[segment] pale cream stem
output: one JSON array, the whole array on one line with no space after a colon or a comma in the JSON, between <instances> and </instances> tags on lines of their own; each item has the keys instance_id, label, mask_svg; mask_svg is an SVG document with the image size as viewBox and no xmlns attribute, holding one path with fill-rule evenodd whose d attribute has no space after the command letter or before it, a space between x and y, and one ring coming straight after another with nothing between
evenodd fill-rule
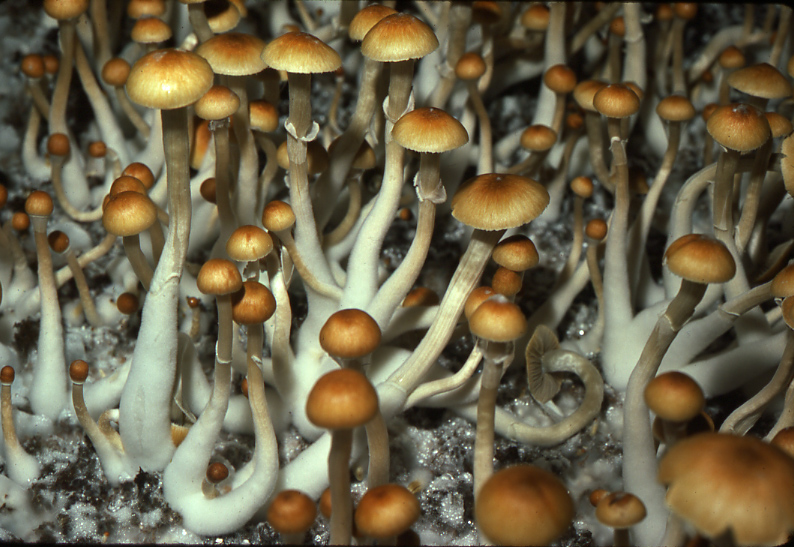
<instances>
[{"instance_id":1,"label":"pale cream stem","mask_svg":"<svg viewBox=\"0 0 794 547\"><path fill-rule=\"evenodd\" d=\"M755 154L753 165L739 221L735 231L735 243L739 256L743 254L750 240L756 222L761 196L762 188L766 173L769 157L772 151L773 139L769 138Z\"/></svg>"},{"instance_id":2,"label":"pale cream stem","mask_svg":"<svg viewBox=\"0 0 794 547\"><path fill-rule=\"evenodd\" d=\"M81 222L92 222L101 219L103 211L101 206L86 212L80 211L72 205L67 196L64 189L62 176L63 174L63 167L68 156L50 155L51 171L51 176L54 192L59 204L72 219Z\"/></svg>"},{"instance_id":3,"label":"pale cream stem","mask_svg":"<svg viewBox=\"0 0 794 547\"><path fill-rule=\"evenodd\" d=\"M623 4L616 2L612 3L608 3L590 20L581 27L578 30L569 43L568 51L568 55L572 56L580 50L586 43L589 38L605 25L610 22L621 8Z\"/></svg>"},{"instance_id":4,"label":"pale cream stem","mask_svg":"<svg viewBox=\"0 0 794 547\"><path fill-rule=\"evenodd\" d=\"M192 3L188 5L188 14L191 25L200 43L203 43L212 38L214 34L211 29L207 20L204 10L203 3Z\"/></svg>"},{"instance_id":5,"label":"pale cream stem","mask_svg":"<svg viewBox=\"0 0 794 547\"><path fill-rule=\"evenodd\" d=\"M90 17L92 25L94 42L93 45L93 56L95 61L95 65L101 67L111 58L111 52L109 42L108 22L106 0L91 0L89 8Z\"/></svg>"},{"instance_id":6,"label":"pale cream stem","mask_svg":"<svg viewBox=\"0 0 794 547\"><path fill-rule=\"evenodd\" d=\"M136 275L147 292L149 289L153 275L153 271L151 267L148 263L140 248L139 236L135 235L122 237L124 249L128 259Z\"/></svg>"},{"instance_id":7,"label":"pale cream stem","mask_svg":"<svg viewBox=\"0 0 794 547\"><path fill-rule=\"evenodd\" d=\"M129 120L144 139L148 139L152 130L140 114L135 108L127 96L123 86L114 87L116 97L122 110Z\"/></svg>"},{"instance_id":8,"label":"pale cream stem","mask_svg":"<svg viewBox=\"0 0 794 547\"><path fill-rule=\"evenodd\" d=\"M323 246L327 248L343 240L350 232L358 220L361 209L361 200L362 200L360 179L362 175L358 174L349 179L348 184L348 208L344 218L332 231L324 236L323 241Z\"/></svg>"},{"instance_id":9,"label":"pale cream stem","mask_svg":"<svg viewBox=\"0 0 794 547\"><path fill-rule=\"evenodd\" d=\"M450 376L421 384L408 397L405 404L406 409L419 405L424 401L438 395L452 391L464 385L472 376L476 370L482 358L482 352L479 345L475 345L466 361L458 371Z\"/></svg>"},{"instance_id":10,"label":"pale cream stem","mask_svg":"<svg viewBox=\"0 0 794 547\"><path fill-rule=\"evenodd\" d=\"M374 418L368 422L365 426L369 450L369 461L367 479L367 484L368 490L387 483L389 479L390 456L389 445L389 435L386 423L381 412L379 410Z\"/></svg>"},{"instance_id":11,"label":"pale cream stem","mask_svg":"<svg viewBox=\"0 0 794 547\"><path fill-rule=\"evenodd\" d=\"M467 85L469 93L469 98L477 114L479 125L479 136L480 154L478 163L477 174L493 173L493 154L492 131L491 123L480 93L478 89L476 80L467 80Z\"/></svg>"},{"instance_id":12,"label":"pale cream stem","mask_svg":"<svg viewBox=\"0 0 794 547\"><path fill-rule=\"evenodd\" d=\"M80 300L82 304L84 313L86 318L91 325L98 328L104 324L97 312L85 275L77 260L75 254L70 245L64 252L67 263L71 271L78 290Z\"/></svg>"}]
</instances>

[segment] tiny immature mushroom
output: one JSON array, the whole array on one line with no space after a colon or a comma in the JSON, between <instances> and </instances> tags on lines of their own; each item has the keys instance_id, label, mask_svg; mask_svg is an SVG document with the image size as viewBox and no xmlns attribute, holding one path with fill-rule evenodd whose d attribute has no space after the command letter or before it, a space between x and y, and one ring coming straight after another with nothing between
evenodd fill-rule
<instances>
[{"instance_id":1,"label":"tiny immature mushroom","mask_svg":"<svg viewBox=\"0 0 794 547\"><path fill-rule=\"evenodd\" d=\"M386 540L390 538L395 538L410 528L419 517L421 513L419 502L414 494L401 485L391 483L368 489L357 505L355 513L355 523L359 533L363 536L379 540Z\"/></svg>"},{"instance_id":2,"label":"tiny immature mushroom","mask_svg":"<svg viewBox=\"0 0 794 547\"><path fill-rule=\"evenodd\" d=\"M315 502L304 493L296 490L283 490L273 498L267 511L267 520L274 529L281 534L285 544L302 544L306 533L316 519L317 509Z\"/></svg>"},{"instance_id":3,"label":"tiny immature mushroom","mask_svg":"<svg viewBox=\"0 0 794 547\"><path fill-rule=\"evenodd\" d=\"M604 495L597 503L595 513L599 522L614 529L614 547L627 547L631 545L629 536L630 528L645 518L646 514L645 506L639 498L630 493L624 492L615 492Z\"/></svg>"}]
</instances>

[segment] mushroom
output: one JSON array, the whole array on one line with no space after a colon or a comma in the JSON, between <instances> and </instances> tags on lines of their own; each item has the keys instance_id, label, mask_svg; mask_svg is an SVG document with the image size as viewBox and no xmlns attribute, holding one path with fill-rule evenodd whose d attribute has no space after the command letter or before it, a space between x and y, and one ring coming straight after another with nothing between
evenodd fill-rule
<instances>
[{"instance_id":1,"label":"mushroom","mask_svg":"<svg viewBox=\"0 0 794 547\"><path fill-rule=\"evenodd\" d=\"M629 547L630 543L629 529L645 518L646 514L645 506L639 498L630 493L624 492L613 492L601 496L596 503L595 516L601 523L614 529L614 547Z\"/></svg>"},{"instance_id":2,"label":"mushroom","mask_svg":"<svg viewBox=\"0 0 794 547\"><path fill-rule=\"evenodd\" d=\"M369 488L357 505L354 518L357 529L361 535L375 539L380 543L395 538L407 530L419 517L421 513L419 502L414 494L403 486L396 484L386 484L373 488Z\"/></svg>"},{"instance_id":3,"label":"mushroom","mask_svg":"<svg viewBox=\"0 0 794 547\"><path fill-rule=\"evenodd\" d=\"M276 531L280 533L285 544L302 544L306 533L316 519L317 507L313 500L304 493L296 490L283 490L274 497L267 510L267 521Z\"/></svg>"},{"instance_id":4,"label":"mushroom","mask_svg":"<svg viewBox=\"0 0 794 547\"><path fill-rule=\"evenodd\" d=\"M28 453L21 445L17 436L13 416L13 410L11 388L15 378L15 369L7 364L0 369L0 420L2 424L2 432L4 444L3 449L5 460L6 474L22 488L28 488L32 482L40 476L41 470L39 463L36 458Z\"/></svg>"}]
</instances>

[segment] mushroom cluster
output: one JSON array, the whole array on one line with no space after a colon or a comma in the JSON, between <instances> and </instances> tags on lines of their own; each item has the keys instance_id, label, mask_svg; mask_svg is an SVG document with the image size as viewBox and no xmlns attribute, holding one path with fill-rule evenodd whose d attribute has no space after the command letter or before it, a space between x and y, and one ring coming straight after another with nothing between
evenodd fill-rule
<instances>
[{"instance_id":1,"label":"mushroom cluster","mask_svg":"<svg viewBox=\"0 0 794 547\"><path fill-rule=\"evenodd\" d=\"M794 481L790 438L794 420L794 252L794 34L791 7L747 5L743 13L698 4L342 1L144 0L12 0L0 6L0 36L19 13L35 21L35 40L9 40L22 72L9 80L19 93L18 169L0 180L0 314L1 530L5 539L130 541L122 527L80 537L78 501L106 514L132 489L148 484L159 516L139 519L142 541L250 539L245 533L288 542L549 544L591 534L597 543L681 546L696 535L740 545L783 543L794 530L794 505L783 497ZM93 473L94 495L81 492L80 474Z\"/></svg>"}]
</instances>

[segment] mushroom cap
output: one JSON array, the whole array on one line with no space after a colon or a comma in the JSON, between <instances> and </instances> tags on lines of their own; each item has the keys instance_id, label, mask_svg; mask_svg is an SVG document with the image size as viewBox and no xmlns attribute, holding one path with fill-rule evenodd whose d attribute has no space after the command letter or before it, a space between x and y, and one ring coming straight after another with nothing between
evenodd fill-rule
<instances>
[{"instance_id":1,"label":"mushroom cap","mask_svg":"<svg viewBox=\"0 0 794 547\"><path fill-rule=\"evenodd\" d=\"M138 310L139 304L138 298L134 293L126 292L118 296L116 300L116 305L119 312L125 315L132 315Z\"/></svg>"},{"instance_id":2,"label":"mushroom cap","mask_svg":"<svg viewBox=\"0 0 794 547\"><path fill-rule=\"evenodd\" d=\"M157 220L157 207L148 196L135 191L124 191L109 197L108 201L103 211L102 221L105 228L108 232L120 237L124 237L136 235L152 226Z\"/></svg>"},{"instance_id":3,"label":"mushroom cap","mask_svg":"<svg viewBox=\"0 0 794 547\"><path fill-rule=\"evenodd\" d=\"M212 87L214 76L209 63L197 54L177 49L163 49L153 51L138 59L132 67L126 83L126 90L130 99L141 106L157 109L175 109L193 104Z\"/></svg>"},{"instance_id":4,"label":"mushroom cap","mask_svg":"<svg viewBox=\"0 0 794 547\"><path fill-rule=\"evenodd\" d=\"M595 94L607 85L606 83L599 80L585 80L576 85L573 91L573 95L574 99L579 106L586 111L595 112L596 110L593 103Z\"/></svg>"},{"instance_id":5,"label":"mushroom cap","mask_svg":"<svg viewBox=\"0 0 794 547\"><path fill-rule=\"evenodd\" d=\"M341 429L351 429L365 424L375 417L379 410L377 392L364 374L352 369L338 369L330 372L319 378L309 393L306 404L306 413L309 420L318 427L332 430Z\"/></svg>"},{"instance_id":6,"label":"mushroom cap","mask_svg":"<svg viewBox=\"0 0 794 547\"><path fill-rule=\"evenodd\" d=\"M200 45L195 50L197 54L207 60L213 71L217 74L233 76L244 76L256 74L267 68L267 64L263 60L261 56L266 43L261 39L253 35L235 32L229 32L224 34L218 34Z\"/></svg>"},{"instance_id":7,"label":"mushroom cap","mask_svg":"<svg viewBox=\"0 0 794 547\"><path fill-rule=\"evenodd\" d=\"M69 371L69 375L72 382L77 383L84 383L88 377L89 371L89 366L87 362L83 360L75 360L70 364Z\"/></svg>"},{"instance_id":8,"label":"mushroom cap","mask_svg":"<svg viewBox=\"0 0 794 547\"><path fill-rule=\"evenodd\" d=\"M232 0L228 0L225 4L225 8L221 8L216 11L212 10L204 9L208 24L213 33L217 35L227 32L237 27L243 15L238 7L242 5ZM224 3L212 2L207 2L207 6L222 6Z\"/></svg>"},{"instance_id":9,"label":"mushroom cap","mask_svg":"<svg viewBox=\"0 0 794 547\"><path fill-rule=\"evenodd\" d=\"M249 101L249 119L252 129L267 132L274 132L278 127L279 116L276 107L270 103L264 100Z\"/></svg>"},{"instance_id":10,"label":"mushroom cap","mask_svg":"<svg viewBox=\"0 0 794 547\"><path fill-rule=\"evenodd\" d=\"M520 143L523 148L532 151L547 151L556 143L558 135L553 129L548 126L541 124L535 124L527 127L522 133L520 139Z\"/></svg>"},{"instance_id":11,"label":"mushroom cap","mask_svg":"<svg viewBox=\"0 0 794 547\"><path fill-rule=\"evenodd\" d=\"M487 67L483 58L475 52L467 52L462 55L456 64L455 69L456 76L460 79L466 81L479 79L485 72Z\"/></svg>"},{"instance_id":12,"label":"mushroom cap","mask_svg":"<svg viewBox=\"0 0 794 547\"><path fill-rule=\"evenodd\" d=\"M273 200L267 204L263 210L262 219L262 224L268 231L279 232L291 229L296 222L296 218L293 209L288 203L278 200Z\"/></svg>"},{"instance_id":13,"label":"mushroom cap","mask_svg":"<svg viewBox=\"0 0 794 547\"><path fill-rule=\"evenodd\" d=\"M272 237L260 227L253 225L243 225L234 230L227 241L226 248L227 253L231 259L239 261L252 261L261 259L271 252L273 248L273 244Z\"/></svg>"},{"instance_id":14,"label":"mushroom cap","mask_svg":"<svg viewBox=\"0 0 794 547\"><path fill-rule=\"evenodd\" d=\"M468 134L461 123L443 110L431 107L423 107L411 111L401 117L394 125L392 129L392 138L403 147L421 153L440 153L453 150L462 146L467 143L469 139Z\"/></svg>"},{"instance_id":15,"label":"mushroom cap","mask_svg":"<svg viewBox=\"0 0 794 547\"><path fill-rule=\"evenodd\" d=\"M133 162L126 166L122 172L122 175L127 175L136 178L142 182L147 189L147 190L152 188L155 182L153 173L149 167L142 163L138 162Z\"/></svg>"},{"instance_id":16,"label":"mushroom cap","mask_svg":"<svg viewBox=\"0 0 794 547\"><path fill-rule=\"evenodd\" d=\"M636 496L630 493L624 492L612 492L600 498L597 502L595 513L597 519L604 525L617 529L625 529L635 525L644 519L646 515L646 509L642 501Z\"/></svg>"},{"instance_id":17,"label":"mushroom cap","mask_svg":"<svg viewBox=\"0 0 794 547\"><path fill-rule=\"evenodd\" d=\"M466 225L483 230L501 230L520 226L533 220L543 212L549 202L549 195L545 187L531 178L510 174L489 173L477 176L463 183L458 189L451 200L452 216Z\"/></svg>"},{"instance_id":18,"label":"mushroom cap","mask_svg":"<svg viewBox=\"0 0 794 547\"><path fill-rule=\"evenodd\" d=\"M790 296L794 296L794 264L789 264L780 271L776 275L773 279L770 287L771 293L774 298L785 298Z\"/></svg>"},{"instance_id":19,"label":"mushroom cap","mask_svg":"<svg viewBox=\"0 0 794 547\"><path fill-rule=\"evenodd\" d=\"M270 290L262 284L253 280L249 280L242 283L242 289L232 294L232 315L234 322L243 325L254 325L263 323L269 319L275 311L276 307L276 301Z\"/></svg>"},{"instance_id":20,"label":"mushroom cap","mask_svg":"<svg viewBox=\"0 0 794 547\"><path fill-rule=\"evenodd\" d=\"M523 27L529 30L536 31L545 31L548 27L550 19L550 9L543 4L537 3L532 5L526 10L522 14L520 22Z\"/></svg>"},{"instance_id":21,"label":"mushroom cap","mask_svg":"<svg viewBox=\"0 0 794 547\"><path fill-rule=\"evenodd\" d=\"M781 154L780 164L781 172L786 190L790 195L794 196L794 134L791 134L781 142L780 150Z\"/></svg>"},{"instance_id":22,"label":"mushroom cap","mask_svg":"<svg viewBox=\"0 0 794 547\"><path fill-rule=\"evenodd\" d=\"M746 63L746 59L743 53L735 46L731 45L722 50L718 58L718 62L721 67L725 69L735 69L743 67Z\"/></svg>"},{"instance_id":23,"label":"mushroom cap","mask_svg":"<svg viewBox=\"0 0 794 547\"><path fill-rule=\"evenodd\" d=\"M348 28L348 34L350 39L354 41L362 41L371 28L382 19L398 12L392 8L378 4L371 4L362 9L353 17Z\"/></svg>"},{"instance_id":24,"label":"mushroom cap","mask_svg":"<svg viewBox=\"0 0 794 547\"><path fill-rule=\"evenodd\" d=\"M741 92L756 97L767 99L777 99L792 96L792 85L778 69L767 63L760 63L738 69L730 74L727 79L728 85Z\"/></svg>"},{"instance_id":25,"label":"mushroom cap","mask_svg":"<svg viewBox=\"0 0 794 547\"><path fill-rule=\"evenodd\" d=\"M468 320L480 305L489 298L497 294L497 293L491 286L481 286L472 290L467 299L464 306L464 316Z\"/></svg>"},{"instance_id":26,"label":"mushroom cap","mask_svg":"<svg viewBox=\"0 0 794 547\"><path fill-rule=\"evenodd\" d=\"M585 234L587 238L596 241L601 241L607 236L608 226L605 220L600 218L594 218L587 222L585 229Z\"/></svg>"},{"instance_id":27,"label":"mushroom cap","mask_svg":"<svg viewBox=\"0 0 794 547\"><path fill-rule=\"evenodd\" d=\"M199 190L200 194L204 200L210 203L216 204L217 202L216 181L215 177L211 177L204 180L201 184Z\"/></svg>"},{"instance_id":28,"label":"mushroom cap","mask_svg":"<svg viewBox=\"0 0 794 547\"><path fill-rule=\"evenodd\" d=\"M607 117L614 118L627 118L639 111L640 104L640 100L637 94L629 87L623 84L609 84L596 92L593 97L593 106L598 112Z\"/></svg>"},{"instance_id":29,"label":"mushroom cap","mask_svg":"<svg viewBox=\"0 0 794 547\"><path fill-rule=\"evenodd\" d=\"M48 243L53 252L60 254L66 251L70 245L70 241L68 235L62 231L58 230L51 231L47 237Z\"/></svg>"},{"instance_id":30,"label":"mushroom cap","mask_svg":"<svg viewBox=\"0 0 794 547\"><path fill-rule=\"evenodd\" d=\"M689 234L679 238L670 244L664 256L664 262L673 274L688 280L699 283L724 283L733 278L736 270L735 262L730 252L723 243L711 237L700 234Z\"/></svg>"},{"instance_id":31,"label":"mushroom cap","mask_svg":"<svg viewBox=\"0 0 794 547\"><path fill-rule=\"evenodd\" d=\"M523 278L521 274L513 270L503 267L499 267L494 273L491 282L491 284L495 291L506 297L511 298L515 297L520 291L523 285Z\"/></svg>"},{"instance_id":32,"label":"mushroom cap","mask_svg":"<svg viewBox=\"0 0 794 547\"><path fill-rule=\"evenodd\" d=\"M13 382L15 378L15 371L13 367L9 365L4 365L0 371L0 384L7 386L10 386Z\"/></svg>"},{"instance_id":33,"label":"mushroom cap","mask_svg":"<svg viewBox=\"0 0 794 547\"><path fill-rule=\"evenodd\" d=\"M35 190L27 198L25 202L25 212L30 216L40 216L47 217L52 214L54 207L53 201L50 195L46 192L39 190Z\"/></svg>"},{"instance_id":34,"label":"mushroom cap","mask_svg":"<svg viewBox=\"0 0 794 547\"><path fill-rule=\"evenodd\" d=\"M689 99L682 95L669 95L660 101L656 108L656 113L664 120L677 122L688 121L692 119L696 114L694 107Z\"/></svg>"},{"instance_id":35,"label":"mushroom cap","mask_svg":"<svg viewBox=\"0 0 794 547\"><path fill-rule=\"evenodd\" d=\"M310 74L332 72L338 69L341 65L341 58L335 50L317 38L310 34L302 32L289 32L278 37L266 45L261 54L262 60L269 66L275 69L293 73Z\"/></svg>"},{"instance_id":36,"label":"mushroom cap","mask_svg":"<svg viewBox=\"0 0 794 547\"><path fill-rule=\"evenodd\" d=\"M137 19L146 16L151 16L158 17L165 14L166 8L164 0L131 0L127 6L127 16L133 19Z\"/></svg>"},{"instance_id":37,"label":"mushroom cap","mask_svg":"<svg viewBox=\"0 0 794 547\"><path fill-rule=\"evenodd\" d=\"M59 156L65 156L69 154L71 146L67 135L63 133L58 132L50 134L47 140L47 150L50 155Z\"/></svg>"},{"instance_id":38,"label":"mushroom cap","mask_svg":"<svg viewBox=\"0 0 794 547\"><path fill-rule=\"evenodd\" d=\"M766 111L764 114L770 126L771 133L773 138L776 138L788 136L794 130L794 126L790 120L776 112Z\"/></svg>"},{"instance_id":39,"label":"mushroom cap","mask_svg":"<svg viewBox=\"0 0 794 547\"><path fill-rule=\"evenodd\" d=\"M546 545L560 537L569 527L574 516L574 504L563 483L550 472L531 465L517 465L495 472L483 485L475 502L475 516L477 524L488 539L498 545Z\"/></svg>"},{"instance_id":40,"label":"mushroom cap","mask_svg":"<svg viewBox=\"0 0 794 547\"><path fill-rule=\"evenodd\" d=\"M496 294L486 299L477 307L468 320L469 328L473 335L481 339L494 342L509 342L517 339L525 333L527 328L527 321L521 309L515 304L500 294Z\"/></svg>"},{"instance_id":41,"label":"mushroom cap","mask_svg":"<svg viewBox=\"0 0 794 547\"><path fill-rule=\"evenodd\" d=\"M328 153L321 142L317 139L307 142L307 172L311 175L321 173L327 169L329 164L329 157ZM289 154L287 146L287 141L283 141L279 146L277 150L277 161L280 167L289 171Z\"/></svg>"},{"instance_id":42,"label":"mushroom cap","mask_svg":"<svg viewBox=\"0 0 794 547\"><path fill-rule=\"evenodd\" d=\"M689 375L676 371L670 371L659 375L652 379L647 385L644 392L644 399L649 408L658 416L665 420L673 422L686 422L697 416L703 409L705 405L705 396L700 386Z\"/></svg>"},{"instance_id":43,"label":"mushroom cap","mask_svg":"<svg viewBox=\"0 0 794 547\"><path fill-rule=\"evenodd\" d=\"M377 323L369 314L360 309L352 308L338 311L331 315L320 330L319 339L321 347L332 356L345 359L361 358L373 352L381 342L381 331Z\"/></svg>"},{"instance_id":44,"label":"mushroom cap","mask_svg":"<svg viewBox=\"0 0 794 547\"><path fill-rule=\"evenodd\" d=\"M779 448L753 437L714 433L702 433L682 440L672 446L659 463L658 480L668 487L666 501L672 511L691 524L703 535L714 538L730 530L737 545L776 545L784 543L794 528L794 460Z\"/></svg>"},{"instance_id":45,"label":"mushroom cap","mask_svg":"<svg viewBox=\"0 0 794 547\"><path fill-rule=\"evenodd\" d=\"M421 58L435 50L439 44L437 38L431 28L421 20L409 14L403 13L395 13L385 17L376 23L367 33L361 44L361 52L365 57L380 62L395 62Z\"/></svg>"},{"instance_id":46,"label":"mushroom cap","mask_svg":"<svg viewBox=\"0 0 794 547\"><path fill-rule=\"evenodd\" d=\"M566 94L572 92L575 88L577 84L577 78L575 72L568 66L564 64L557 64L548 68L544 74L544 82L547 87L554 92L560 94Z\"/></svg>"},{"instance_id":47,"label":"mushroom cap","mask_svg":"<svg viewBox=\"0 0 794 547\"><path fill-rule=\"evenodd\" d=\"M124 58L116 57L107 61L103 67L101 73L102 80L109 85L116 87L124 86L131 70L131 66Z\"/></svg>"},{"instance_id":48,"label":"mushroom cap","mask_svg":"<svg viewBox=\"0 0 794 547\"><path fill-rule=\"evenodd\" d=\"M426 287L415 287L405 297L401 305L403 307L434 306L439 304L440 300L438 294Z\"/></svg>"},{"instance_id":49,"label":"mushroom cap","mask_svg":"<svg viewBox=\"0 0 794 547\"><path fill-rule=\"evenodd\" d=\"M153 44L163 42L171 38L173 34L172 29L163 20L156 17L141 17L135 23L131 31L131 39L135 42L143 44Z\"/></svg>"},{"instance_id":50,"label":"mushroom cap","mask_svg":"<svg viewBox=\"0 0 794 547\"><path fill-rule=\"evenodd\" d=\"M761 112L754 107L746 104L739 103L719 106L707 120L707 130L717 143L728 149L744 153L755 150L763 145L772 136L769 124Z\"/></svg>"},{"instance_id":51,"label":"mushroom cap","mask_svg":"<svg viewBox=\"0 0 794 547\"><path fill-rule=\"evenodd\" d=\"M794 427L787 427L779 430L770 442L770 444L778 447L790 456L794 458Z\"/></svg>"},{"instance_id":52,"label":"mushroom cap","mask_svg":"<svg viewBox=\"0 0 794 547\"><path fill-rule=\"evenodd\" d=\"M525 271L534 267L539 263L539 256L535 244L526 236L520 234L516 234L503 239L499 242L494 249L492 256L493 260L500 266L518 272Z\"/></svg>"},{"instance_id":53,"label":"mushroom cap","mask_svg":"<svg viewBox=\"0 0 794 547\"><path fill-rule=\"evenodd\" d=\"M89 0L44 0L43 7L47 15L57 20L65 20L77 17L86 11L89 6Z\"/></svg>"},{"instance_id":54,"label":"mushroom cap","mask_svg":"<svg viewBox=\"0 0 794 547\"><path fill-rule=\"evenodd\" d=\"M42 56L38 54L28 54L23 57L20 66L20 70L29 78L35 79L43 77L45 73L45 68Z\"/></svg>"},{"instance_id":55,"label":"mushroom cap","mask_svg":"<svg viewBox=\"0 0 794 547\"><path fill-rule=\"evenodd\" d=\"M354 517L356 526L362 535L378 539L383 539L396 536L407 530L419 517L421 513L420 505L415 495L403 486L396 484L385 484L368 490L361 499L357 505Z\"/></svg>"},{"instance_id":56,"label":"mushroom cap","mask_svg":"<svg viewBox=\"0 0 794 547\"><path fill-rule=\"evenodd\" d=\"M314 501L306 494L298 490L283 490L274 497L267 511L267 520L276 531L282 534L292 534L303 533L311 527L316 517L317 507Z\"/></svg>"},{"instance_id":57,"label":"mushroom cap","mask_svg":"<svg viewBox=\"0 0 794 547\"><path fill-rule=\"evenodd\" d=\"M224 295L239 291L243 286L242 278L236 265L232 262L228 260L214 258L207 261L203 264L196 279L197 288L204 294Z\"/></svg>"},{"instance_id":58,"label":"mushroom cap","mask_svg":"<svg viewBox=\"0 0 794 547\"><path fill-rule=\"evenodd\" d=\"M205 474L207 481L213 484L217 484L225 480L229 475L229 469L225 464L219 461L216 461L209 464Z\"/></svg>"},{"instance_id":59,"label":"mushroom cap","mask_svg":"<svg viewBox=\"0 0 794 547\"><path fill-rule=\"evenodd\" d=\"M593 193L594 187L592 178L584 176L578 176L571 180L570 187L574 194L584 199L590 198Z\"/></svg>"},{"instance_id":60,"label":"mushroom cap","mask_svg":"<svg viewBox=\"0 0 794 547\"><path fill-rule=\"evenodd\" d=\"M194 105L196 115L200 118L206 120L222 120L230 117L240 108L240 98L232 90L225 86L219 85L215 85L208 90Z\"/></svg>"}]
</instances>

